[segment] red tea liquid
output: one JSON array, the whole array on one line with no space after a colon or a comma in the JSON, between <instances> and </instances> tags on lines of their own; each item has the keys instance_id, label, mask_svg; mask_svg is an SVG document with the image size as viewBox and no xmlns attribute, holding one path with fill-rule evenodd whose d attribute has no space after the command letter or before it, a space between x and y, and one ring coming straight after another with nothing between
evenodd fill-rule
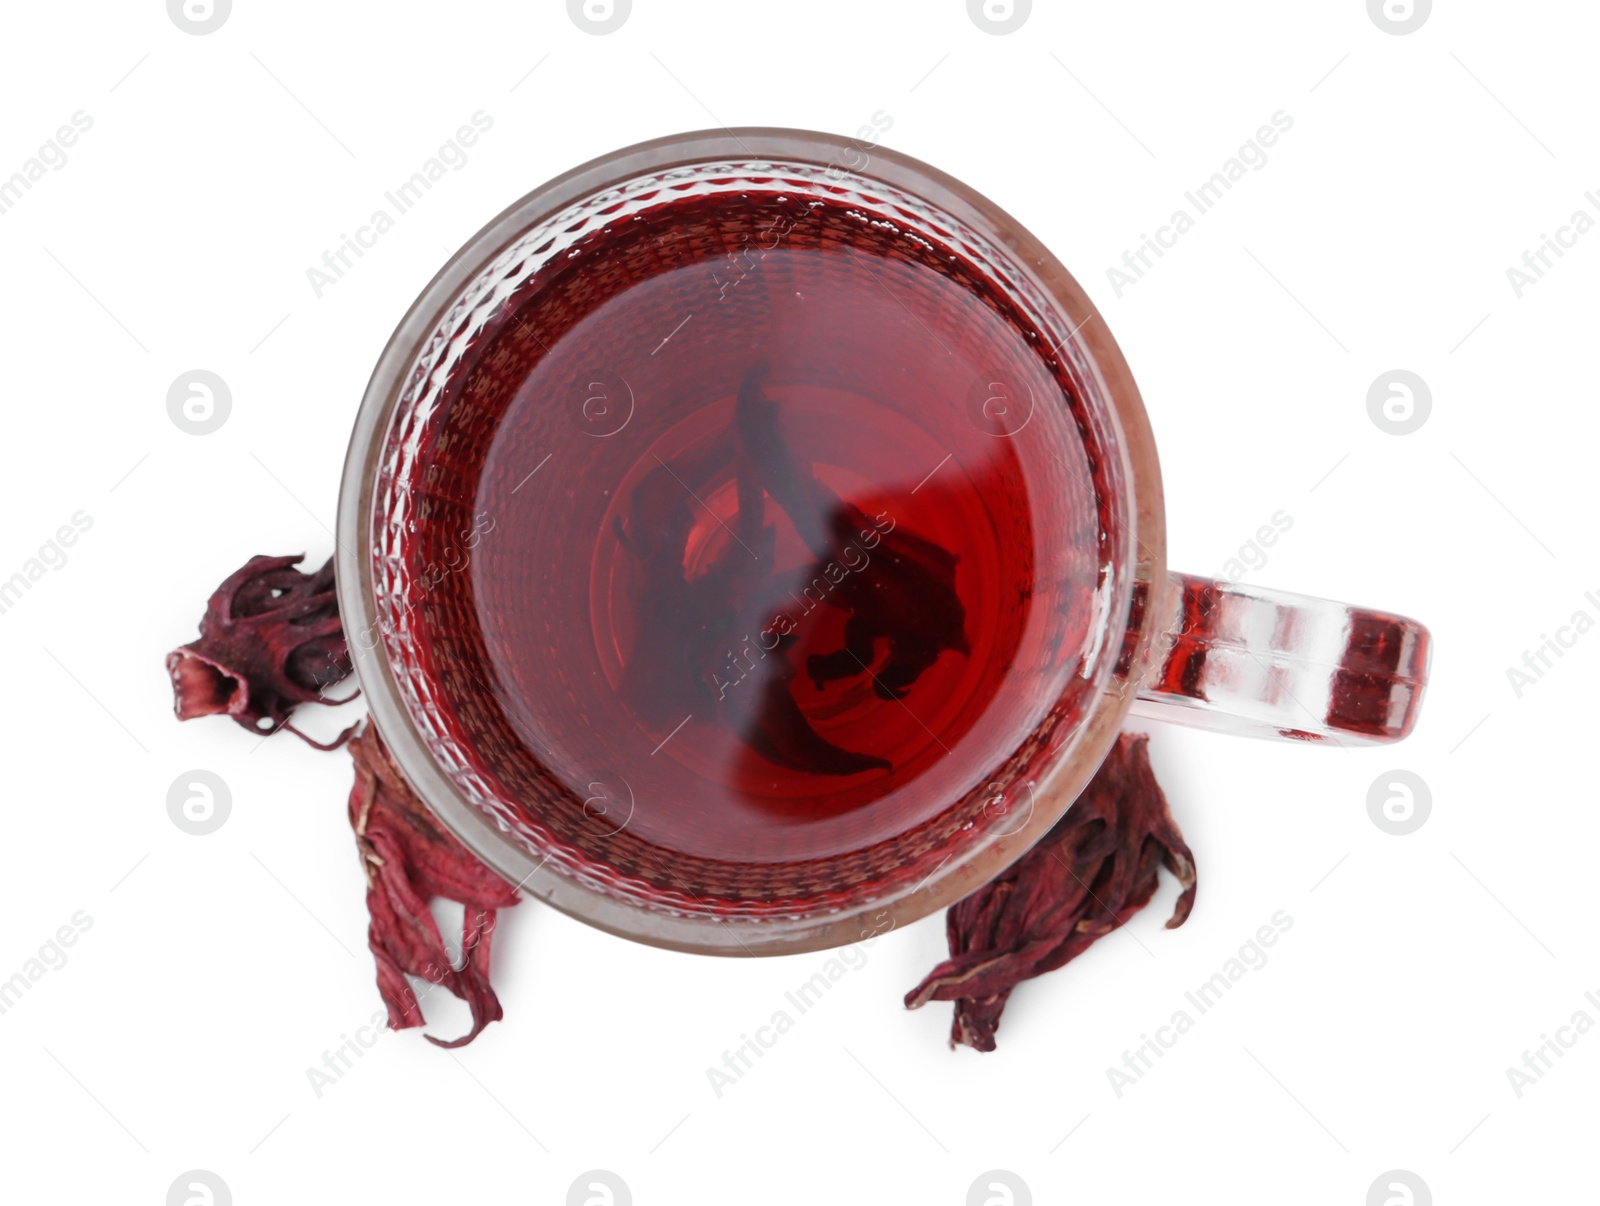
<instances>
[{"instance_id":1,"label":"red tea liquid","mask_svg":"<svg viewBox=\"0 0 1600 1206\"><path fill-rule=\"evenodd\" d=\"M823 858L889 841L970 795L1081 678L1095 641L1102 521L1080 416L1046 342L955 249L841 201L758 192L685 197L600 230L531 282L464 354L457 386L425 451L438 534L422 539L424 557L472 530L462 572L444 574L430 595L430 621L454 627L447 660L455 689L470 693L488 773L550 820L704 859L753 864Z\"/></svg>"}]
</instances>

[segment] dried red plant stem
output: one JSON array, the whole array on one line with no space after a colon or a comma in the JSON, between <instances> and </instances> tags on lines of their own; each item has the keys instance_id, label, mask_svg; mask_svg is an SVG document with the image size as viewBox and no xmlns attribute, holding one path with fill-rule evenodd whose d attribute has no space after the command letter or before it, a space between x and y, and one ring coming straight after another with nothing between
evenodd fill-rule
<instances>
[{"instance_id":1,"label":"dried red plant stem","mask_svg":"<svg viewBox=\"0 0 1600 1206\"><path fill-rule=\"evenodd\" d=\"M1066 814L1032 850L1000 876L947 910L947 936L951 956L904 999L908 1009L936 1000L955 1002L951 1042L991 1052L1006 1000L1019 983L1063 966L1106 934L1124 924L1150 900L1157 886L1158 868L1164 865L1183 887L1167 928L1179 927L1187 918L1195 901L1196 877L1192 855L1176 826L1150 764L1146 737L1122 734L1099 771Z\"/></svg>"},{"instance_id":2,"label":"dried red plant stem","mask_svg":"<svg viewBox=\"0 0 1600 1206\"><path fill-rule=\"evenodd\" d=\"M490 951L497 910L519 903L517 890L482 863L453 836L439 826L401 774L374 727L370 723L347 743L357 771L349 802L349 815L368 882L369 944L377 963L377 982L394 1030L424 1025L420 1005L407 977L417 976L444 987L469 1004L473 1024L468 1034L449 1042L426 1036L440 1047L458 1047L470 1042L491 1022L501 1019L503 1010L489 982ZM428 906L435 896L457 901L465 907L459 967L446 947Z\"/></svg>"}]
</instances>

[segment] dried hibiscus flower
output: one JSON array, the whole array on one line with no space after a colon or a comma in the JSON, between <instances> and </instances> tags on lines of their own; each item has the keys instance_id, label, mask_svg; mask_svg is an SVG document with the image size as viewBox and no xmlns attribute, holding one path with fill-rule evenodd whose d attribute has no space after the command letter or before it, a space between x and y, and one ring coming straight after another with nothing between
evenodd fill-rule
<instances>
[{"instance_id":1,"label":"dried hibiscus flower","mask_svg":"<svg viewBox=\"0 0 1600 1206\"><path fill-rule=\"evenodd\" d=\"M623 691L649 727L664 732L684 716L714 717L775 766L817 775L844 776L894 769L883 757L839 747L815 728L792 689L802 672L793 648L802 642L789 611L797 582L806 583L804 609L820 604L845 613L842 648L806 657L802 670L817 693L848 680L869 679L878 699L904 701L921 676L947 651L969 656L965 609L955 588L956 554L897 525L885 511L874 518L839 497L788 444L778 403L763 390L769 367L762 361L748 369L740 384L729 430L706 448L660 464L634 486L626 523L619 517L613 525L642 582L639 628L652 634L623 667ZM731 539L708 566L689 572L697 516L689 486L731 458L739 510L725 527ZM815 560L800 572L776 571L777 525L767 520L769 499ZM759 664L758 685L731 691Z\"/></svg>"},{"instance_id":2,"label":"dried hibiscus flower","mask_svg":"<svg viewBox=\"0 0 1600 1206\"><path fill-rule=\"evenodd\" d=\"M904 999L908 1009L936 1000L956 1002L951 1042L990 1052L1008 996L1018 983L1061 967L1127 921L1149 901L1157 886L1158 866L1164 864L1184 887L1167 926L1173 928L1185 922L1195 902L1196 878L1192 855L1173 821L1148 759L1147 737L1122 734L1097 773L1066 814L1036 846L1006 872L947 910L947 936L951 956Z\"/></svg>"},{"instance_id":3,"label":"dried hibiscus flower","mask_svg":"<svg viewBox=\"0 0 1600 1206\"><path fill-rule=\"evenodd\" d=\"M406 976L417 976L444 987L468 1004L473 1018L470 1033L449 1043L426 1036L441 1047L459 1047L473 1040L487 1024L502 1018L502 1008L489 982L490 951L497 910L519 903L517 890L482 863L453 836L440 827L401 774L371 723L348 742L357 773L349 802L349 815L368 882L369 944L377 963L379 991L388 1009L390 1027L397 1030L424 1025L421 1008ZM455 966L428 906L433 897L444 897L464 905L460 968Z\"/></svg>"},{"instance_id":4,"label":"dried hibiscus flower","mask_svg":"<svg viewBox=\"0 0 1600 1206\"><path fill-rule=\"evenodd\" d=\"M294 569L302 556L254 557L213 593L200 626L200 639L167 655L179 720L225 714L252 731L274 733L284 728L324 751L348 742L357 772L348 807L368 885L369 943L378 965L378 984L393 1029L421 1026L425 1020L406 976L419 976L467 1001L473 1020L469 1034L452 1042L429 1040L449 1048L466 1044L503 1013L488 980L490 948L497 909L518 904L517 892L436 823L410 788L370 723L355 737L359 721L326 746L312 740L289 723L295 707L306 703L339 704L322 693L351 674L350 657L337 608L331 560L313 575ZM434 897L446 897L464 905L460 968L456 967L428 907Z\"/></svg>"},{"instance_id":5,"label":"dried hibiscus flower","mask_svg":"<svg viewBox=\"0 0 1600 1206\"><path fill-rule=\"evenodd\" d=\"M327 746L312 740L289 723L290 712L300 703L338 704L346 700L326 698L324 691L351 674L351 662L337 609L332 559L313 575L294 568L304 556L256 556L222 583L211 597L200 623L200 639L167 654L167 668L174 687L176 716L181 720L222 713L253 732L272 733L285 728L320 749L335 748L350 736L352 727Z\"/></svg>"}]
</instances>

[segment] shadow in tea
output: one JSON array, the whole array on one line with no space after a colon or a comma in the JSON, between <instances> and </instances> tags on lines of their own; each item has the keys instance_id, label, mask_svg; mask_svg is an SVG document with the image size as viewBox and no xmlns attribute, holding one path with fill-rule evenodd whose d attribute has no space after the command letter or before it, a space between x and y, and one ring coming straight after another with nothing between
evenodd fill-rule
<instances>
[{"instance_id":1,"label":"shadow in tea","mask_svg":"<svg viewBox=\"0 0 1600 1206\"><path fill-rule=\"evenodd\" d=\"M865 742L882 729L875 712L905 702L920 678L945 654L970 655L965 609L955 586L959 555L901 526L893 516L906 510L898 498L872 515L841 498L790 452L779 423L779 406L763 389L767 366L751 368L739 386L731 432L698 457L656 464L632 492L627 519L614 519L615 533L635 563L640 585L633 593L637 629L650 634L623 668L621 694L647 729L665 732L682 718L699 716L732 732L743 746L776 768L808 775L847 776L895 770L890 752L906 759L905 751L845 748L824 732L854 731ZM709 528L696 520L689 486L718 473L717 455L730 461L734 512ZM810 557L797 570L779 568L779 525L788 543ZM760 767L747 761L740 779L759 778ZM749 793L757 805L768 797Z\"/></svg>"}]
</instances>

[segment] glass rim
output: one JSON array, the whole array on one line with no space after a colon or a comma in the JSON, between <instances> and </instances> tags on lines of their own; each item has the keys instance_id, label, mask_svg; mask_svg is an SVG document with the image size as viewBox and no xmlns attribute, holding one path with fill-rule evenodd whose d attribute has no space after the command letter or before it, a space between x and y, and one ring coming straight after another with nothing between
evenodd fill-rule
<instances>
[{"instance_id":1,"label":"glass rim","mask_svg":"<svg viewBox=\"0 0 1600 1206\"><path fill-rule=\"evenodd\" d=\"M980 838L953 867L946 860L917 885L812 914L783 917L679 912L645 907L534 856L461 792L428 749L403 698L382 641L350 640L351 653L370 714L401 771L433 814L479 858L519 889L595 927L634 940L678 950L731 955L795 953L844 945L921 918L973 892L1019 858L1062 816L1110 750L1150 658L1156 606L1133 607L1135 587L1158 596L1166 580L1165 527L1159 466L1143 402L1119 349L1087 294L1041 242L990 200L936 168L880 146L869 147L869 163L845 174L907 193L985 236L1069 324L1064 350L1095 380L1121 470L1127 549L1106 627L1122 655L1102 659L1110 669L1084 714L1033 790L1028 819L1014 831ZM570 206L652 172L709 163L789 162L830 168L862 158L861 142L806 130L748 127L684 132L626 147L589 161L533 189L485 225L456 252L408 308L374 367L354 425L340 489L335 560L338 597L347 635L376 631L380 622L372 571L377 473L392 419L423 350L470 286L516 241Z\"/></svg>"}]
</instances>

